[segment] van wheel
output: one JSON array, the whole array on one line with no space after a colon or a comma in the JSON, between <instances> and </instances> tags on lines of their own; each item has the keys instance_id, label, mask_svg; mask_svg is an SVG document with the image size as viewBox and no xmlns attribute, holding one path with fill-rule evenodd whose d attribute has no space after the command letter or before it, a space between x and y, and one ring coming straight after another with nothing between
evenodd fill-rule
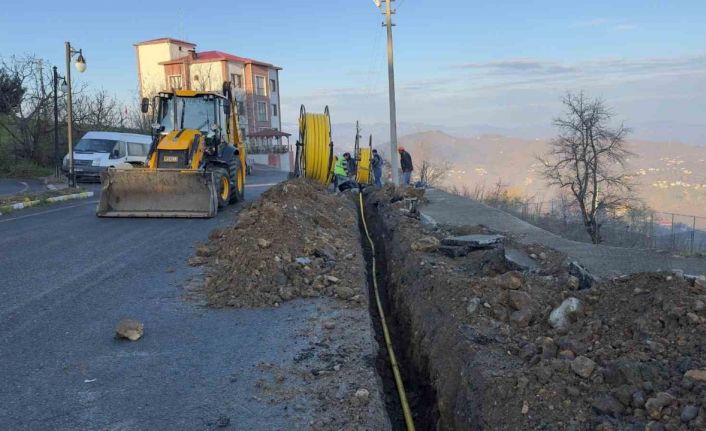
<instances>
[{"instance_id":1,"label":"van wheel","mask_svg":"<svg viewBox=\"0 0 706 431\"><path fill-rule=\"evenodd\" d=\"M223 208L227 206L230 201L232 195L232 191L231 182L227 170L222 168L216 168L212 170L213 176L216 192L218 204L218 208Z\"/></svg>"}]
</instances>

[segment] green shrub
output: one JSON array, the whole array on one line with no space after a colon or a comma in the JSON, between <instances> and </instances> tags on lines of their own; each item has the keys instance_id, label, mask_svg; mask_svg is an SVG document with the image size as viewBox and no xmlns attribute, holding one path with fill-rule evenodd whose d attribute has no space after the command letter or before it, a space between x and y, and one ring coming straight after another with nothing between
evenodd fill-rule
<instances>
[{"instance_id":1,"label":"green shrub","mask_svg":"<svg viewBox=\"0 0 706 431\"><path fill-rule=\"evenodd\" d=\"M28 178L45 177L53 174L54 169L51 167L42 166L34 162L25 160L21 160L15 163L9 162L0 162L0 177L7 178Z\"/></svg>"}]
</instances>

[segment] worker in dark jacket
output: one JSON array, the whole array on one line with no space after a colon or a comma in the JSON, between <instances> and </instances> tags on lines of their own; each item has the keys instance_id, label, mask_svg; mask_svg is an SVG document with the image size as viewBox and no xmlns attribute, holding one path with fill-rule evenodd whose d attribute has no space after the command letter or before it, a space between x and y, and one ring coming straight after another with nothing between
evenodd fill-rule
<instances>
[{"instance_id":1,"label":"worker in dark jacket","mask_svg":"<svg viewBox=\"0 0 706 431\"><path fill-rule=\"evenodd\" d=\"M382 176L382 168L383 162L382 158L378 153L376 149L372 149L372 156L371 165L374 177L374 185L380 187L382 186L381 178Z\"/></svg>"},{"instance_id":2,"label":"worker in dark jacket","mask_svg":"<svg viewBox=\"0 0 706 431\"><path fill-rule=\"evenodd\" d=\"M411 181L411 176L413 169L412 159L410 154L406 151L404 147L400 146L398 150L400 157L400 164L402 172L402 184L409 185Z\"/></svg>"},{"instance_id":3,"label":"worker in dark jacket","mask_svg":"<svg viewBox=\"0 0 706 431\"><path fill-rule=\"evenodd\" d=\"M347 165L348 175L350 179L355 179L357 174L357 159L349 154L348 158L347 159Z\"/></svg>"}]
</instances>

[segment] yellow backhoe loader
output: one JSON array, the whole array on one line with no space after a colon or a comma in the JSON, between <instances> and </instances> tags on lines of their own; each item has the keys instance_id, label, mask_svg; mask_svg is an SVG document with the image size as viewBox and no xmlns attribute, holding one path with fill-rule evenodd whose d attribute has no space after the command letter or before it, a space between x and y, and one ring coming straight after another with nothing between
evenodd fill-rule
<instances>
[{"instance_id":1,"label":"yellow backhoe loader","mask_svg":"<svg viewBox=\"0 0 706 431\"><path fill-rule=\"evenodd\" d=\"M152 100L142 99L142 111L146 113L152 104L153 126L153 141L148 155L146 168L111 168L101 174L102 191L96 215L103 217L161 217L204 218L216 216L218 209L243 199L246 168L246 154L242 141L238 134L238 127L236 105L228 82L223 85L223 93L183 90L162 92Z\"/></svg>"}]
</instances>

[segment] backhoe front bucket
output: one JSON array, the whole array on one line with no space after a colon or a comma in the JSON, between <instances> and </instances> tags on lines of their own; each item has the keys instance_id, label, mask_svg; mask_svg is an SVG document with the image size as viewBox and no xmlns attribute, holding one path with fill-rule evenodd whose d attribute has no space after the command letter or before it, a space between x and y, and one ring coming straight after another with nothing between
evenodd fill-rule
<instances>
[{"instance_id":1,"label":"backhoe front bucket","mask_svg":"<svg viewBox=\"0 0 706 431\"><path fill-rule=\"evenodd\" d=\"M162 217L185 218L213 218L217 212L217 197L212 172L171 169L117 169L111 168L101 174L102 191L96 214L101 217Z\"/></svg>"}]
</instances>

